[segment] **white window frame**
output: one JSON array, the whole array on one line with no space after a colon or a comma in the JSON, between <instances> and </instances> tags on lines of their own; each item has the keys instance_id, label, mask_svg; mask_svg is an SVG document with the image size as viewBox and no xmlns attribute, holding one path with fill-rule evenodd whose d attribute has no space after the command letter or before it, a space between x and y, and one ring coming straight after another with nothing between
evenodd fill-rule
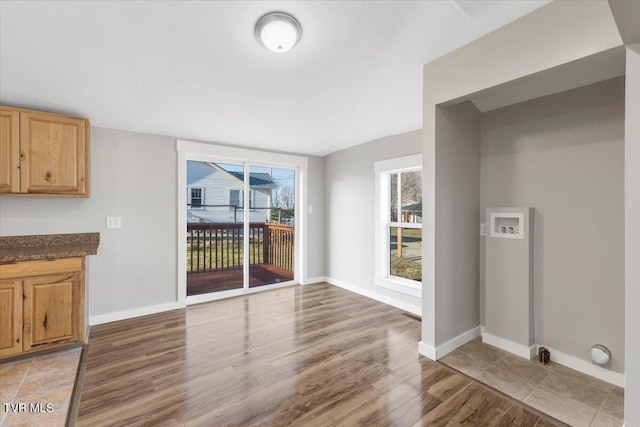
<instances>
[{"instance_id":1,"label":"white window frame","mask_svg":"<svg viewBox=\"0 0 640 427\"><path fill-rule=\"evenodd\" d=\"M205 206L205 188L202 186L190 186L188 189L188 198L189 198L188 202L190 206L190 209L200 210L204 210ZM192 206L192 190L195 189L200 189L201 191L201 206L196 207Z\"/></svg>"},{"instance_id":2,"label":"white window frame","mask_svg":"<svg viewBox=\"0 0 640 427\"><path fill-rule=\"evenodd\" d=\"M374 166L375 172L375 246L375 270L374 283L379 286L416 297L421 298L422 292L422 282L390 275L390 257L389 244L391 227L423 229L422 223L390 222L390 176L396 173L422 171L422 154L413 155L376 162Z\"/></svg>"}]
</instances>

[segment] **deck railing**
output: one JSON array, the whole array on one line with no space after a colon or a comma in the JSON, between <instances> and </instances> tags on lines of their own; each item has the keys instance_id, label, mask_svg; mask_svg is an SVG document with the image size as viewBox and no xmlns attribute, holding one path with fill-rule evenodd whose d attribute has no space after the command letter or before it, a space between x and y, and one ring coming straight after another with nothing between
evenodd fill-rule
<instances>
[{"instance_id":1,"label":"deck railing","mask_svg":"<svg viewBox=\"0 0 640 427\"><path fill-rule=\"evenodd\" d=\"M188 223L187 228L187 272L212 271L239 267L243 265L243 224L223 223ZM249 264L272 264L288 270L293 270L294 251L294 227L289 225L266 223L250 223L248 236L249 244Z\"/></svg>"},{"instance_id":2,"label":"deck railing","mask_svg":"<svg viewBox=\"0 0 640 427\"><path fill-rule=\"evenodd\" d=\"M272 264L288 270L293 270L294 238L294 230L293 226L287 225L266 223L263 234L264 238L263 247L263 263Z\"/></svg>"}]
</instances>

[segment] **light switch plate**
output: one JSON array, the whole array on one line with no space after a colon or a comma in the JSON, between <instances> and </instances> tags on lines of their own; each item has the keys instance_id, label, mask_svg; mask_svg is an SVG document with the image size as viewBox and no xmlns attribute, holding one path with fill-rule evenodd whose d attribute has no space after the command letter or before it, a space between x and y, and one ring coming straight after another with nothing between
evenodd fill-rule
<instances>
[{"instance_id":1,"label":"light switch plate","mask_svg":"<svg viewBox=\"0 0 640 427\"><path fill-rule=\"evenodd\" d=\"M486 236L486 225L485 223L481 223L480 226L480 236Z\"/></svg>"},{"instance_id":2,"label":"light switch plate","mask_svg":"<svg viewBox=\"0 0 640 427\"><path fill-rule=\"evenodd\" d=\"M121 228L121 217L106 217L106 228L109 229L117 229Z\"/></svg>"}]
</instances>

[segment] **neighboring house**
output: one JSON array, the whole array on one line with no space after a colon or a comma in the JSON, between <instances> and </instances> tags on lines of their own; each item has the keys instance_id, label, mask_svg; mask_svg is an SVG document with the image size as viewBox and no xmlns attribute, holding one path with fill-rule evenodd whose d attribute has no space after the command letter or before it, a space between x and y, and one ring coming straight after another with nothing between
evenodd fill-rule
<instances>
[{"instance_id":1,"label":"neighboring house","mask_svg":"<svg viewBox=\"0 0 640 427\"><path fill-rule=\"evenodd\" d=\"M402 217L403 215L402 221L412 223L422 223L422 202L416 202L418 203L411 202L413 203L404 204L402 207Z\"/></svg>"},{"instance_id":2,"label":"neighboring house","mask_svg":"<svg viewBox=\"0 0 640 427\"><path fill-rule=\"evenodd\" d=\"M396 222L396 221L410 223L422 223L422 202L408 201L410 202L403 203L401 210L401 216L400 221L397 217L397 210L393 209L391 212L391 221Z\"/></svg>"},{"instance_id":3,"label":"neighboring house","mask_svg":"<svg viewBox=\"0 0 640 427\"><path fill-rule=\"evenodd\" d=\"M243 216L244 186L244 176L242 172L230 171L218 164L205 162L189 161L187 165L187 221L193 223L219 222L224 223L242 223ZM272 191L278 185L268 173L250 173L250 222L263 222L271 220L271 213Z\"/></svg>"}]
</instances>

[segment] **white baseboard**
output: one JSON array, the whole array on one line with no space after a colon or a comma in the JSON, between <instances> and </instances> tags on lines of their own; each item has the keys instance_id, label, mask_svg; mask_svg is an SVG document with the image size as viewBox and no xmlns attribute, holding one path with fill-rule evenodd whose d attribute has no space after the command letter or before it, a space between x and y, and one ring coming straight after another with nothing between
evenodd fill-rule
<instances>
[{"instance_id":1,"label":"white baseboard","mask_svg":"<svg viewBox=\"0 0 640 427\"><path fill-rule=\"evenodd\" d=\"M519 344L500 337L494 335L485 331L482 335L483 342L529 360L535 356L537 352L537 347L533 345L529 347L525 345Z\"/></svg>"},{"instance_id":2,"label":"white baseboard","mask_svg":"<svg viewBox=\"0 0 640 427\"><path fill-rule=\"evenodd\" d=\"M185 304L178 302L171 302L157 305L137 308L99 315L89 317L89 325L97 325L122 320L133 318L156 313L178 309L185 308Z\"/></svg>"},{"instance_id":3,"label":"white baseboard","mask_svg":"<svg viewBox=\"0 0 640 427\"><path fill-rule=\"evenodd\" d=\"M441 358L453 351L459 347L480 336L481 336L481 327L477 326L463 333L456 337L441 345L436 348L436 360Z\"/></svg>"},{"instance_id":4,"label":"white baseboard","mask_svg":"<svg viewBox=\"0 0 640 427\"><path fill-rule=\"evenodd\" d=\"M591 362L572 356L549 347L544 346L549 350L551 361L615 385L620 387L624 387L625 381L625 375L597 365ZM536 357L538 350L542 345L538 344L528 347L504 339L483 331L482 334L483 342L506 351L528 359Z\"/></svg>"},{"instance_id":5,"label":"white baseboard","mask_svg":"<svg viewBox=\"0 0 640 427\"><path fill-rule=\"evenodd\" d=\"M327 276L324 281L344 289L395 307L419 316L421 316L421 307L418 305L410 304L395 298L389 297L385 295L344 282Z\"/></svg>"},{"instance_id":6,"label":"white baseboard","mask_svg":"<svg viewBox=\"0 0 640 427\"><path fill-rule=\"evenodd\" d=\"M306 285L324 282L328 281L326 276L319 276L317 277L309 278L304 281L303 285Z\"/></svg>"},{"instance_id":7,"label":"white baseboard","mask_svg":"<svg viewBox=\"0 0 640 427\"><path fill-rule=\"evenodd\" d=\"M575 370L581 372L620 387L625 387L625 375L621 373L610 370L597 365L591 362L581 359L575 357L551 348L544 346L549 350L552 361ZM536 346L540 347L541 345Z\"/></svg>"},{"instance_id":8,"label":"white baseboard","mask_svg":"<svg viewBox=\"0 0 640 427\"><path fill-rule=\"evenodd\" d=\"M480 336L481 327L477 326L465 332L441 345L435 348L421 341L418 345L418 352L431 360L437 360L445 356L459 347Z\"/></svg>"},{"instance_id":9,"label":"white baseboard","mask_svg":"<svg viewBox=\"0 0 640 427\"><path fill-rule=\"evenodd\" d=\"M437 352L435 348L424 343L424 342L420 341L418 344L418 353L432 360L437 360L436 356Z\"/></svg>"}]
</instances>

